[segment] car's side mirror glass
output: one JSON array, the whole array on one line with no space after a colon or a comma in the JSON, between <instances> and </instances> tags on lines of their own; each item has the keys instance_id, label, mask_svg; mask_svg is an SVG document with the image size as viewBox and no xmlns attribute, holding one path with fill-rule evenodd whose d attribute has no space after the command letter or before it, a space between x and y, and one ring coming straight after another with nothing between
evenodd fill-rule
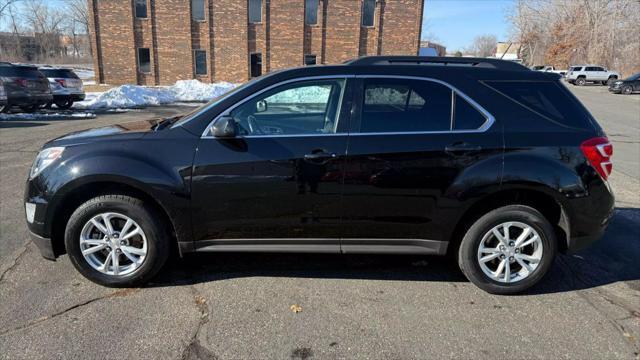
<instances>
[{"instance_id":1,"label":"car's side mirror glass","mask_svg":"<svg viewBox=\"0 0 640 360\"><path fill-rule=\"evenodd\" d=\"M256 103L256 112L259 113L267 111L268 107L266 100L261 100Z\"/></svg>"},{"instance_id":2,"label":"car's side mirror glass","mask_svg":"<svg viewBox=\"0 0 640 360\"><path fill-rule=\"evenodd\" d=\"M236 137L237 133L237 123L232 117L228 116L222 116L215 121L211 128L211 132L212 136L219 138L231 138Z\"/></svg>"}]
</instances>

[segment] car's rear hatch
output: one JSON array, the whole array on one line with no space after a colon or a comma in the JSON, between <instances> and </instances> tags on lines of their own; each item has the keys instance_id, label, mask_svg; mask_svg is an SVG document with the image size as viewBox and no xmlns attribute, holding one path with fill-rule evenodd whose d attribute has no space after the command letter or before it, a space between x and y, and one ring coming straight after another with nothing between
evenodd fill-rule
<instances>
[{"instance_id":1,"label":"car's rear hatch","mask_svg":"<svg viewBox=\"0 0 640 360\"><path fill-rule=\"evenodd\" d=\"M36 67L30 66L25 66L16 65L12 66L0 66L0 80L2 81L9 96L13 93L22 93L26 92L32 95L39 95L50 94L49 85L47 78L43 74L38 71Z\"/></svg>"}]
</instances>

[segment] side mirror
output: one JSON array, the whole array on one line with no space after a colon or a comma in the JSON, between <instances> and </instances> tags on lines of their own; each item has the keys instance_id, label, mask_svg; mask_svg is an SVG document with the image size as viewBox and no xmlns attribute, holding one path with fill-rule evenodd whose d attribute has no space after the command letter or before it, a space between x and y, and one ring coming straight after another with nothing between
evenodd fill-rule
<instances>
[{"instance_id":1,"label":"side mirror","mask_svg":"<svg viewBox=\"0 0 640 360\"><path fill-rule=\"evenodd\" d=\"M266 100L261 100L256 103L256 112L259 113L267 111L268 107Z\"/></svg>"},{"instance_id":2,"label":"side mirror","mask_svg":"<svg viewBox=\"0 0 640 360\"><path fill-rule=\"evenodd\" d=\"M237 125L235 121L232 117L228 116L222 116L215 121L211 128L211 133L214 137L221 138L231 138L236 137L237 131Z\"/></svg>"}]
</instances>

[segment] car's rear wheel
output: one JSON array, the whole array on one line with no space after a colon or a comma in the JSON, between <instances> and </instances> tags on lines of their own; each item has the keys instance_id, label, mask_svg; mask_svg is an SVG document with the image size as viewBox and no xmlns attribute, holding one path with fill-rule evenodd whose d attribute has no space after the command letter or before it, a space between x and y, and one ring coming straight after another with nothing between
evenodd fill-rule
<instances>
[{"instance_id":1,"label":"car's rear wheel","mask_svg":"<svg viewBox=\"0 0 640 360\"><path fill-rule=\"evenodd\" d=\"M557 246L555 234L549 221L537 210L528 206L516 205L508 205L494 210L479 218L469 229L463 239L459 249L458 258L459 265L462 271L469 280L481 289L494 294L511 294L521 292L536 284L546 273L550 267L557 252Z\"/></svg>"},{"instance_id":2,"label":"car's rear wheel","mask_svg":"<svg viewBox=\"0 0 640 360\"><path fill-rule=\"evenodd\" d=\"M626 95L632 94L633 90L632 92L632 87L630 86L624 86L621 90L622 93Z\"/></svg>"},{"instance_id":3,"label":"car's rear wheel","mask_svg":"<svg viewBox=\"0 0 640 360\"><path fill-rule=\"evenodd\" d=\"M105 286L118 287L125 287L141 285L151 279L163 266L168 256L170 236L165 226L159 221L160 217L154 208L146 205L139 199L122 195L104 195L89 200L76 209L68 221L65 234L65 244L72 263L81 274L92 281Z\"/></svg>"},{"instance_id":4,"label":"car's rear wheel","mask_svg":"<svg viewBox=\"0 0 640 360\"><path fill-rule=\"evenodd\" d=\"M55 103L56 107L62 110L66 110L72 107L72 106L74 102L71 100L57 100L59 101L55 101Z\"/></svg>"},{"instance_id":5,"label":"car's rear wheel","mask_svg":"<svg viewBox=\"0 0 640 360\"><path fill-rule=\"evenodd\" d=\"M575 84L576 82L576 85L580 86L584 86L586 83L586 79L583 77L579 77L581 78L577 78Z\"/></svg>"}]
</instances>

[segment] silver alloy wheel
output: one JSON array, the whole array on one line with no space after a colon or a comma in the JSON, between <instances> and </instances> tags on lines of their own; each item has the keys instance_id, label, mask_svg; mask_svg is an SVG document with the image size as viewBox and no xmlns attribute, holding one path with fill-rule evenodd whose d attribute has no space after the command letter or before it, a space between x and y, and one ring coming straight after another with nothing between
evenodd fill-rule
<instances>
[{"instance_id":1,"label":"silver alloy wheel","mask_svg":"<svg viewBox=\"0 0 640 360\"><path fill-rule=\"evenodd\" d=\"M80 235L80 249L85 259L90 266L101 273L109 275L128 275L140 268L146 257L148 249L148 242L142 229L134 220L120 213L108 212L95 215L83 226Z\"/></svg>"},{"instance_id":2,"label":"silver alloy wheel","mask_svg":"<svg viewBox=\"0 0 640 360\"><path fill-rule=\"evenodd\" d=\"M530 226L524 223L512 221L499 224L487 232L483 237L478 248L477 259L483 273L493 280L502 283L515 283L528 277L540 264L543 254L543 245L539 234Z\"/></svg>"}]
</instances>

